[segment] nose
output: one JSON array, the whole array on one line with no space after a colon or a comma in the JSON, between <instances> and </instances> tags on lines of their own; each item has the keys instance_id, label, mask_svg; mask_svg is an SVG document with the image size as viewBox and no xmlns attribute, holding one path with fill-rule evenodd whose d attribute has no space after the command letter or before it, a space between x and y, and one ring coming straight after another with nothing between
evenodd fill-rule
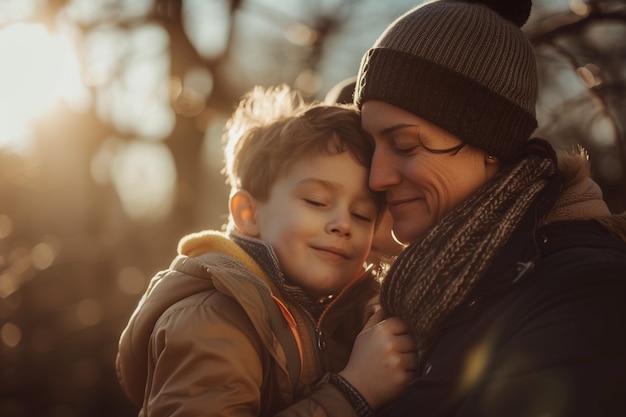
<instances>
[{"instance_id":1,"label":"nose","mask_svg":"<svg viewBox=\"0 0 626 417\"><path fill-rule=\"evenodd\" d=\"M387 151L382 148L377 146L372 159L369 180L369 184L370 188L376 191L384 191L390 186L398 184L400 182L400 178L392 160L389 156Z\"/></svg>"},{"instance_id":2,"label":"nose","mask_svg":"<svg viewBox=\"0 0 626 417\"><path fill-rule=\"evenodd\" d=\"M350 231L342 228L337 227L330 230L332 234L337 234L338 236L343 237L350 238L352 235Z\"/></svg>"},{"instance_id":3,"label":"nose","mask_svg":"<svg viewBox=\"0 0 626 417\"><path fill-rule=\"evenodd\" d=\"M336 209L333 214L332 217L327 226L327 230L332 234L335 234L341 237L351 238L352 232L351 215L349 211L345 209Z\"/></svg>"}]
</instances>

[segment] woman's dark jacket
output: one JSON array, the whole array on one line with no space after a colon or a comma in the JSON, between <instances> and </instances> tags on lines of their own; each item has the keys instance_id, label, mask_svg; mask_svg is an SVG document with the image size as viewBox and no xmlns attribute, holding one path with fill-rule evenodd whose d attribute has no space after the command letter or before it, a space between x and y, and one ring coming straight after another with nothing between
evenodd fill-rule
<instances>
[{"instance_id":1,"label":"woman's dark jacket","mask_svg":"<svg viewBox=\"0 0 626 417\"><path fill-rule=\"evenodd\" d=\"M614 237L594 220L557 221L538 228L531 210L466 302L445 321L438 338L428 354L418 377L404 395L380 414L385 416L454 417L482 416L489 417L557 417L626 416L626 243Z\"/></svg>"}]
</instances>

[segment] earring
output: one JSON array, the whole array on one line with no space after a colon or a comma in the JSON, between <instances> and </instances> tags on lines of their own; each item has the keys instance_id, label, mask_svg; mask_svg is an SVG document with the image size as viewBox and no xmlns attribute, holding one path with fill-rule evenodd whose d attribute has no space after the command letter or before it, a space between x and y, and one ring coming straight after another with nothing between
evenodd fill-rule
<instances>
[{"instance_id":1,"label":"earring","mask_svg":"<svg viewBox=\"0 0 626 417\"><path fill-rule=\"evenodd\" d=\"M487 158L489 161L494 162L496 161L496 158L494 156L490 155L488 155Z\"/></svg>"}]
</instances>

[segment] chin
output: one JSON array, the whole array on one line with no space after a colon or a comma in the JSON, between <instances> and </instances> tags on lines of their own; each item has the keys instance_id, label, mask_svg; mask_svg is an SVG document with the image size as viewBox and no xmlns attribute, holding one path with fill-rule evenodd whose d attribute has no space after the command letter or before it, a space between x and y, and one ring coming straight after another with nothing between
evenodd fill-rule
<instances>
[{"instance_id":1,"label":"chin","mask_svg":"<svg viewBox=\"0 0 626 417\"><path fill-rule=\"evenodd\" d=\"M394 236L397 241L401 244L405 246L409 245L420 240L425 236L425 232L421 231L409 230L404 233L394 232Z\"/></svg>"},{"instance_id":2,"label":"chin","mask_svg":"<svg viewBox=\"0 0 626 417\"><path fill-rule=\"evenodd\" d=\"M409 219L398 222L394 222L393 229L393 235L396 241L405 246L420 241L425 237L432 226L431 224L427 224L416 219Z\"/></svg>"}]
</instances>

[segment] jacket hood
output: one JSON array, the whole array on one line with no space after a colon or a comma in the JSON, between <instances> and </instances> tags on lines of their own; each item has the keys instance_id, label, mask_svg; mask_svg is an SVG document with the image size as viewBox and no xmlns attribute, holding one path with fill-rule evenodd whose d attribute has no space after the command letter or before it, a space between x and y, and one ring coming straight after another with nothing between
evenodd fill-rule
<instances>
[{"instance_id":1,"label":"jacket hood","mask_svg":"<svg viewBox=\"0 0 626 417\"><path fill-rule=\"evenodd\" d=\"M185 237L179 244L179 255L172 263L169 269L160 272L153 277L146 291L139 302L120 338L116 363L118 378L124 390L133 402L140 405L143 400L146 380L150 338L156 324L163 313L174 304L192 295L215 289L238 300L245 300L244 309L254 309L251 319L256 321L260 336L268 343L275 343L274 336L266 323L270 322L270 309L260 307L273 304L269 280L258 265L235 243L220 233L207 231ZM239 262L239 267L234 266L232 262ZM242 262L248 270L241 267ZM259 277L266 278L264 283Z\"/></svg>"},{"instance_id":2,"label":"jacket hood","mask_svg":"<svg viewBox=\"0 0 626 417\"><path fill-rule=\"evenodd\" d=\"M551 211L541 220L540 226L562 221L591 220L601 225L606 231L619 240L626 242L626 211L620 214L612 214L603 198L602 191L598 184L591 179L588 155L582 147L578 147L574 152L558 152L558 167L563 179L563 189Z\"/></svg>"},{"instance_id":3,"label":"jacket hood","mask_svg":"<svg viewBox=\"0 0 626 417\"><path fill-rule=\"evenodd\" d=\"M589 220L611 214L603 198L602 192L598 184L591 179L588 158L582 149L579 153L560 153L558 157L558 167L563 179L563 188L552 209L541 221L541 226L559 221Z\"/></svg>"}]
</instances>

